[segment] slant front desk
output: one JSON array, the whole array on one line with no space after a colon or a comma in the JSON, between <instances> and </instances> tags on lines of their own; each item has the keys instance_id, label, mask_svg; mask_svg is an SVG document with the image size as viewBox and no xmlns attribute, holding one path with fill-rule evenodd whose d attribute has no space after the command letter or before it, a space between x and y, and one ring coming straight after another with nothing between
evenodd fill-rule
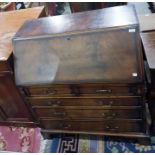
<instances>
[{"instance_id":1,"label":"slant front desk","mask_svg":"<svg viewBox=\"0 0 155 155\"><path fill-rule=\"evenodd\" d=\"M79 13L44 18L35 20L27 21L16 34L13 39L14 65L16 85L18 86L35 118L44 132L57 133L83 133L132 137L149 137L148 125L146 117L145 88L145 84L143 60L139 32L139 26L134 8L130 6L122 6Z\"/></svg>"}]
</instances>

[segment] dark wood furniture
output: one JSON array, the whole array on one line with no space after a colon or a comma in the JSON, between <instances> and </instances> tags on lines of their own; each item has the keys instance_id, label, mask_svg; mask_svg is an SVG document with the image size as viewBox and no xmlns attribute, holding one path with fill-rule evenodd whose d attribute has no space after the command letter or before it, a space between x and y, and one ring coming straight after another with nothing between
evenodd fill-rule
<instances>
[{"instance_id":1,"label":"dark wood furniture","mask_svg":"<svg viewBox=\"0 0 155 155\"><path fill-rule=\"evenodd\" d=\"M28 9L17 11L4 12L0 13L0 19L1 23L0 30L0 121L1 125L4 124L14 125L15 124L20 123L20 127L29 124L33 124L33 120L31 115L28 109L25 104L23 99L21 95L16 87L14 80L13 62L12 55L12 40L11 40L13 36L20 27L26 20L31 19L37 18L43 15L44 11L44 7L40 7L36 8Z\"/></svg>"},{"instance_id":2,"label":"dark wood furniture","mask_svg":"<svg viewBox=\"0 0 155 155\"><path fill-rule=\"evenodd\" d=\"M152 135L155 135L155 31L153 31L151 32L141 33L141 36L143 45L146 58L146 72L148 79L148 97L149 107L151 114L152 121L151 130Z\"/></svg>"},{"instance_id":3,"label":"dark wood furniture","mask_svg":"<svg viewBox=\"0 0 155 155\"><path fill-rule=\"evenodd\" d=\"M66 15L44 18L36 20L27 21L16 34L13 39L14 64L16 84L17 84L36 120L40 125L43 132L56 133L84 133L106 135L144 138L149 137L149 128L146 115L146 107L145 96L146 92L145 87L144 67L139 32L139 27L134 9L130 6L116 7Z\"/></svg>"},{"instance_id":4,"label":"dark wood furniture","mask_svg":"<svg viewBox=\"0 0 155 155\"><path fill-rule=\"evenodd\" d=\"M151 127L150 132L151 130L151 135L154 136L155 134L155 61L155 51L154 53L155 45L155 25L154 18L155 20L155 15L153 12L152 14L142 15L139 16L140 28L140 34L141 36L144 54L145 67L145 71L147 79L147 100L149 107L149 108L151 115Z\"/></svg>"}]
</instances>

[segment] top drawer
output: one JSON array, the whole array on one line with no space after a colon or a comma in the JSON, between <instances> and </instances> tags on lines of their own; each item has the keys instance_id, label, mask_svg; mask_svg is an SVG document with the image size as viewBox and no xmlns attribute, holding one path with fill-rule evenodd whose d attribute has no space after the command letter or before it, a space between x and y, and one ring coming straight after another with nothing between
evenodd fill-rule
<instances>
[{"instance_id":1,"label":"top drawer","mask_svg":"<svg viewBox=\"0 0 155 155\"><path fill-rule=\"evenodd\" d=\"M141 87L142 86L130 85L121 85L95 84L88 84L80 85L76 84L78 85L51 85L37 86L25 87L20 89L25 92L23 93L27 96L87 96L91 95L98 96L107 96L124 95L128 96L133 95L137 95L137 96L142 94L143 90Z\"/></svg>"}]
</instances>

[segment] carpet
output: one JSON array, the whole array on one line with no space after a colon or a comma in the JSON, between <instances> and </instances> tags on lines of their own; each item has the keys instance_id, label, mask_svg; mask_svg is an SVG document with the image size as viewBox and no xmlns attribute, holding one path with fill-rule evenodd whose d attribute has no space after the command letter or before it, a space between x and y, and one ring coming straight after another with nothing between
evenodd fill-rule
<instances>
[{"instance_id":1,"label":"carpet","mask_svg":"<svg viewBox=\"0 0 155 155\"><path fill-rule=\"evenodd\" d=\"M22 127L6 126L0 126L0 151L3 152L23 152L32 153L36 153L40 151L41 142L41 138L42 138L40 133L40 129L38 128L26 128Z\"/></svg>"},{"instance_id":2,"label":"carpet","mask_svg":"<svg viewBox=\"0 0 155 155\"><path fill-rule=\"evenodd\" d=\"M133 153L155 153L155 144L145 145L141 145L135 141L123 138L117 138L105 136L86 135L70 134L56 134L52 135L51 139L47 140L48 139L43 139L40 132L41 128L26 128L22 127L6 126L0 126L0 152L18 152L39 153L37 152L44 153Z\"/></svg>"},{"instance_id":3,"label":"carpet","mask_svg":"<svg viewBox=\"0 0 155 155\"><path fill-rule=\"evenodd\" d=\"M117 138L105 136L84 135L71 134L56 134L49 140L45 140L46 142L44 149L44 152L49 153L155 153L155 144L146 145L142 145L136 142L136 140L131 140L123 138Z\"/></svg>"}]
</instances>

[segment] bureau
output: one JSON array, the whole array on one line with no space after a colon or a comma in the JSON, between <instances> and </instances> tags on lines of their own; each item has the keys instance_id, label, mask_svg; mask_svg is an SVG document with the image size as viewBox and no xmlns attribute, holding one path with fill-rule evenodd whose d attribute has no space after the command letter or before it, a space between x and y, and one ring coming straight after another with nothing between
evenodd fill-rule
<instances>
[{"instance_id":1,"label":"bureau","mask_svg":"<svg viewBox=\"0 0 155 155\"><path fill-rule=\"evenodd\" d=\"M147 120L145 95L146 91L143 59L139 31L139 26L134 8L129 6L116 7L96 10L79 13L44 18L36 20L27 21L16 34L13 39L14 66L16 83L21 93L27 102L26 103L32 112L36 122L38 122L43 132L56 133L83 133L143 138L149 136L149 125Z\"/></svg>"}]
</instances>

